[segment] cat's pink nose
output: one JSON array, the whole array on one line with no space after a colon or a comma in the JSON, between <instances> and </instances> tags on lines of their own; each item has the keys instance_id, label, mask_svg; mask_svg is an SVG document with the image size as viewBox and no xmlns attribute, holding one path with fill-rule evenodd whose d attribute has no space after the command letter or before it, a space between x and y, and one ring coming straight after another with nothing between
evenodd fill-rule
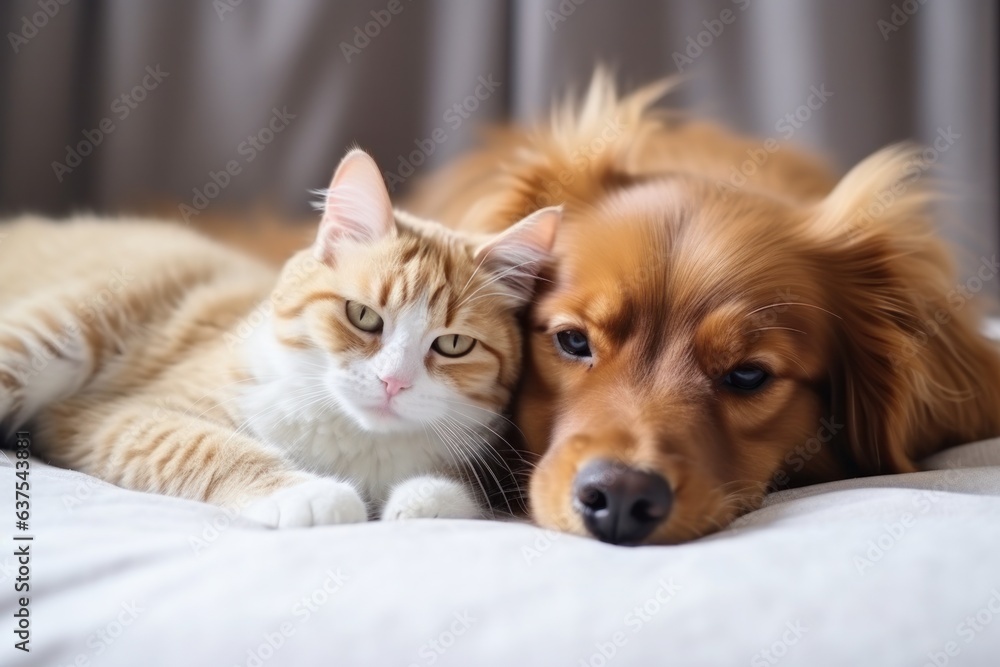
<instances>
[{"instance_id":1,"label":"cat's pink nose","mask_svg":"<svg viewBox=\"0 0 1000 667\"><path fill-rule=\"evenodd\" d=\"M393 376L389 376L381 379L385 386L385 390L388 397L394 397L403 390L408 388L412 385L409 381Z\"/></svg>"}]
</instances>

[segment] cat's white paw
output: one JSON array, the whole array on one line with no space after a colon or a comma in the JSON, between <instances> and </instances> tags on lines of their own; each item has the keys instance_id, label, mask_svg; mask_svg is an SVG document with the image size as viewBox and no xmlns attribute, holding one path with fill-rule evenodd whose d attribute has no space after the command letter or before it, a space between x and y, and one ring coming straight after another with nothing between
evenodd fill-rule
<instances>
[{"instance_id":1,"label":"cat's white paw","mask_svg":"<svg viewBox=\"0 0 1000 667\"><path fill-rule=\"evenodd\" d=\"M291 528L362 522L367 520L366 505L357 490L350 484L332 479L320 478L282 489L249 505L241 514L245 517L275 528Z\"/></svg>"},{"instance_id":2,"label":"cat's white paw","mask_svg":"<svg viewBox=\"0 0 1000 667\"><path fill-rule=\"evenodd\" d=\"M382 520L396 520L416 518L439 518L472 519L481 518L482 513L473 494L461 483L444 478L424 476L410 479L396 486L392 491L382 510L381 516Z\"/></svg>"}]
</instances>

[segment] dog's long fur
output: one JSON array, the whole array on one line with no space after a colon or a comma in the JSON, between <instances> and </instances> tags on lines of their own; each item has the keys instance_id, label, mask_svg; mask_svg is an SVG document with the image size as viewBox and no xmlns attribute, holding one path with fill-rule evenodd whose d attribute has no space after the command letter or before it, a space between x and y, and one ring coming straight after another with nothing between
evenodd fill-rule
<instances>
[{"instance_id":1,"label":"dog's long fur","mask_svg":"<svg viewBox=\"0 0 1000 667\"><path fill-rule=\"evenodd\" d=\"M837 181L821 162L783 146L776 151L707 123L688 121L650 107L670 86L661 82L619 99L610 76L599 71L582 103L558 106L548 125L532 130L512 128L498 132L488 144L425 182L409 204L419 213L465 228L496 232L542 205L565 204L555 264L531 314L527 367L516 418L540 464L532 473L530 502L535 520L547 527L587 534L571 503L572 479L584 464L598 456L662 474L674 488L675 502L670 518L646 540L658 544L688 540L723 526L775 488L854 475L915 471L921 458L949 445L1000 434L1000 355L978 332L976 313L962 291L944 245L934 236L925 208L932 194L921 177L926 170L918 148L897 145L877 152ZM720 382L734 368L749 363L764 367L774 376L758 393L733 393ZM570 327L587 333L595 355L586 363L558 353L552 334ZM766 156L745 183L733 176L749 155Z\"/></svg>"}]
</instances>

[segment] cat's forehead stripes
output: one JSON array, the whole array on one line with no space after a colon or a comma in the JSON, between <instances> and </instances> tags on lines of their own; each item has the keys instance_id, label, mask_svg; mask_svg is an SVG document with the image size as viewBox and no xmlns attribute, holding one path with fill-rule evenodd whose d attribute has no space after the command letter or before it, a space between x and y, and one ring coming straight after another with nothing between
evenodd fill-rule
<instances>
[{"instance_id":1,"label":"cat's forehead stripes","mask_svg":"<svg viewBox=\"0 0 1000 667\"><path fill-rule=\"evenodd\" d=\"M430 295L428 301L428 305L430 309L436 308L443 294L448 286L447 281L441 281L433 290Z\"/></svg>"},{"instance_id":2,"label":"cat's forehead stripes","mask_svg":"<svg viewBox=\"0 0 1000 667\"><path fill-rule=\"evenodd\" d=\"M460 300L458 292L471 276L471 272L468 268L472 261L470 249L444 235L435 235L432 239L408 230L403 230L401 241L403 245L396 251L387 265L382 267L377 283L377 307L382 309L403 307L417 298L425 299L430 312L444 320L444 326L452 326Z\"/></svg>"},{"instance_id":3,"label":"cat's forehead stripes","mask_svg":"<svg viewBox=\"0 0 1000 667\"><path fill-rule=\"evenodd\" d=\"M380 290L377 304L380 309L384 309L388 303L388 301L392 287L392 280L387 276L382 282Z\"/></svg>"},{"instance_id":4,"label":"cat's forehead stripes","mask_svg":"<svg viewBox=\"0 0 1000 667\"><path fill-rule=\"evenodd\" d=\"M445 320L445 326L450 327L454 321L458 309L459 303L458 299L459 295L452 291L449 297L446 309Z\"/></svg>"},{"instance_id":5,"label":"cat's forehead stripes","mask_svg":"<svg viewBox=\"0 0 1000 667\"><path fill-rule=\"evenodd\" d=\"M403 248L400 254L400 259L401 263L406 264L412 261L420 252L423 245L420 238L413 238L407 246Z\"/></svg>"}]
</instances>

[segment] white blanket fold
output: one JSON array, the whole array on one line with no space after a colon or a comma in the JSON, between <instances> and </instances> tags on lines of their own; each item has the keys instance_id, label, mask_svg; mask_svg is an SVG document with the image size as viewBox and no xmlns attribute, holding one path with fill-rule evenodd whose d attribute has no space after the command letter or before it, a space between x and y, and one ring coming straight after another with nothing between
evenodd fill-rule
<instances>
[{"instance_id":1,"label":"white blanket fold","mask_svg":"<svg viewBox=\"0 0 1000 667\"><path fill-rule=\"evenodd\" d=\"M33 461L31 471L30 654L13 649L18 565L13 554L15 470L0 458L0 520L5 538L0 562L2 665L125 667L199 665L226 667L418 665L588 666L621 665L995 665L1000 664L1000 439L956 448L933 458L931 472L847 481L781 492L729 530L687 545L623 549L515 523L428 520L281 531L268 530L204 504L128 491Z\"/></svg>"}]
</instances>

